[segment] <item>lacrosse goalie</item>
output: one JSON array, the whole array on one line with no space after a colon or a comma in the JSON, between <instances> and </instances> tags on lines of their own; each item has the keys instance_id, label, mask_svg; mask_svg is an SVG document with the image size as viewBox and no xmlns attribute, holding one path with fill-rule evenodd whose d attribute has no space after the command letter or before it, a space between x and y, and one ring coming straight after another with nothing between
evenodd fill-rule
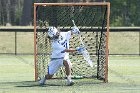
<instances>
[{"instance_id":1,"label":"lacrosse goalie","mask_svg":"<svg viewBox=\"0 0 140 93\"><path fill-rule=\"evenodd\" d=\"M81 53L82 52L84 48L82 47L78 47L75 49L69 49L69 41L71 37L72 34L76 35L80 34L80 32L78 28L77 27L73 27L71 31L66 32L62 32L55 28L55 27L51 27L47 30L49 31L47 32L49 37L51 40L51 46L52 50L51 55L51 60L48 66L48 74L43 77L39 82L40 85L44 85L46 80L51 79L55 73L59 70L60 67L64 66L65 68L65 70L67 78L67 84L68 86L72 86L74 83L71 78L71 71L72 65L69 58L69 53L67 52L77 52Z\"/></svg>"}]
</instances>

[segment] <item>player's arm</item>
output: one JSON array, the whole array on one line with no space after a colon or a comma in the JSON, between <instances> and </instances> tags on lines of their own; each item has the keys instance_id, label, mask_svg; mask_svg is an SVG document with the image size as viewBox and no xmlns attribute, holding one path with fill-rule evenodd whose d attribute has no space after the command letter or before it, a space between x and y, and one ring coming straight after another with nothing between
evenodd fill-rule
<instances>
[{"instance_id":1,"label":"player's arm","mask_svg":"<svg viewBox=\"0 0 140 93\"><path fill-rule=\"evenodd\" d=\"M64 52L76 52L78 50L74 49L65 49Z\"/></svg>"},{"instance_id":2,"label":"player's arm","mask_svg":"<svg viewBox=\"0 0 140 93\"><path fill-rule=\"evenodd\" d=\"M78 47L75 49L66 49L62 51L62 53L67 52L77 52L82 53L80 52L84 51L85 48L83 47Z\"/></svg>"}]
</instances>

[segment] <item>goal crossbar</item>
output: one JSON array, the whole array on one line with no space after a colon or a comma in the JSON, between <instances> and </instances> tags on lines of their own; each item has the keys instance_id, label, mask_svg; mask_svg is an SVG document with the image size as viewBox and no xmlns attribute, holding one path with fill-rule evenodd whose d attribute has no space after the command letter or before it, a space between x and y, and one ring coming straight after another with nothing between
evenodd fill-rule
<instances>
[{"instance_id":1,"label":"goal crossbar","mask_svg":"<svg viewBox=\"0 0 140 93\"><path fill-rule=\"evenodd\" d=\"M108 2L95 2L93 3L34 3L34 6L102 6L100 5L106 6L104 5L109 6L110 6L110 3Z\"/></svg>"}]
</instances>

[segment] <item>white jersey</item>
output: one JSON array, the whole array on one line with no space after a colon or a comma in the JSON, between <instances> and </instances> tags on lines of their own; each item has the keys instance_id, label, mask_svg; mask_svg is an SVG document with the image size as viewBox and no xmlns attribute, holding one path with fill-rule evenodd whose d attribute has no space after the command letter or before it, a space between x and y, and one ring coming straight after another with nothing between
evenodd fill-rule
<instances>
[{"instance_id":1,"label":"white jersey","mask_svg":"<svg viewBox=\"0 0 140 93\"><path fill-rule=\"evenodd\" d=\"M61 52L65 50L65 49L69 49L69 41L71 37L71 31L67 31L69 32L60 32L60 35L58 40L54 40L52 43L52 51L51 58L60 58L64 57L64 59L69 59L69 53L68 53Z\"/></svg>"}]
</instances>

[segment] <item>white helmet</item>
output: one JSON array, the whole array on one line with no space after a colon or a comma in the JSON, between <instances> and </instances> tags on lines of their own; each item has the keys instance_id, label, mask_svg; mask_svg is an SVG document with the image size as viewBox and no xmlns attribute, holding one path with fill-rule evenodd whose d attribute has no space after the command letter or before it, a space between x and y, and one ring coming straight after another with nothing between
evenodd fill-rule
<instances>
[{"instance_id":1,"label":"white helmet","mask_svg":"<svg viewBox=\"0 0 140 93\"><path fill-rule=\"evenodd\" d=\"M56 35L58 31L55 27L49 27L48 32L48 36L52 38L55 36L56 36Z\"/></svg>"}]
</instances>

